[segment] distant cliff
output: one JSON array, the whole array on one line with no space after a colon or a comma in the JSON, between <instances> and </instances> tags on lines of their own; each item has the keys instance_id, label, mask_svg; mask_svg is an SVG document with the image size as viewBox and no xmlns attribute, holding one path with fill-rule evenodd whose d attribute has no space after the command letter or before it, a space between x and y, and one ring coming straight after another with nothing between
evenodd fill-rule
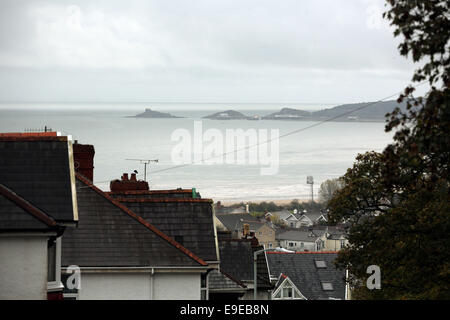
<instances>
[{"instance_id":1,"label":"distant cliff","mask_svg":"<svg viewBox=\"0 0 450 320\"><path fill-rule=\"evenodd\" d=\"M218 112L204 117L202 117L206 119L221 120L248 120L254 118L245 115L239 112L232 110L226 110L228 111Z\"/></svg>"},{"instance_id":2,"label":"distant cliff","mask_svg":"<svg viewBox=\"0 0 450 320\"><path fill-rule=\"evenodd\" d=\"M332 108L311 112L289 108L284 108L279 111L261 118L267 120L305 120L318 121L335 118L334 121L385 121L385 114L392 112L397 107L403 110L405 109L405 103L399 105L396 100L389 100L391 101L377 102L370 102L340 105Z\"/></svg>"},{"instance_id":3,"label":"distant cliff","mask_svg":"<svg viewBox=\"0 0 450 320\"><path fill-rule=\"evenodd\" d=\"M145 112L130 117L143 118L182 118L180 117L174 116L168 113L165 113L152 110L149 108L147 108L146 107Z\"/></svg>"}]
</instances>

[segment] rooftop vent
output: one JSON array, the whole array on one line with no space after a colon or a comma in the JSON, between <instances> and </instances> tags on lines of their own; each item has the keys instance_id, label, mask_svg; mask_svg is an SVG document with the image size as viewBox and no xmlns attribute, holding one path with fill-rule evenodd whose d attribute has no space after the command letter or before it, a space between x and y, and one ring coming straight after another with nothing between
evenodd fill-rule
<instances>
[{"instance_id":1,"label":"rooftop vent","mask_svg":"<svg viewBox=\"0 0 450 320\"><path fill-rule=\"evenodd\" d=\"M322 289L325 291L332 291L334 290L333 285L331 282L322 282Z\"/></svg>"}]
</instances>

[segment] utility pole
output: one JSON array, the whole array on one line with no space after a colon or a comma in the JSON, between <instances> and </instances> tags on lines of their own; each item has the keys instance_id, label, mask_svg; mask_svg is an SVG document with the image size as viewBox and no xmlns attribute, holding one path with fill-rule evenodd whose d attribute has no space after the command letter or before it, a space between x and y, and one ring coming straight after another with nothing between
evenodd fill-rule
<instances>
[{"instance_id":1,"label":"utility pole","mask_svg":"<svg viewBox=\"0 0 450 320\"><path fill-rule=\"evenodd\" d=\"M147 165L151 163L151 162L158 163L159 160L157 159L127 159L125 160L134 161L138 161L142 164L144 164L144 181L146 181L147 169Z\"/></svg>"},{"instance_id":2,"label":"utility pole","mask_svg":"<svg viewBox=\"0 0 450 320\"><path fill-rule=\"evenodd\" d=\"M311 186L311 201L313 204L314 200L314 196L313 187L314 183L313 176L307 176L307 184L310 184Z\"/></svg>"}]
</instances>

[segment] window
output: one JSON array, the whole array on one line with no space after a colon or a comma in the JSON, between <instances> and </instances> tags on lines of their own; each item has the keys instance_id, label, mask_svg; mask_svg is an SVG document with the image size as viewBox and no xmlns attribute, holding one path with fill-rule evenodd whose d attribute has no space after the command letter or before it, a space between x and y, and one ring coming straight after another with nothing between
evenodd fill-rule
<instances>
[{"instance_id":1,"label":"window","mask_svg":"<svg viewBox=\"0 0 450 320\"><path fill-rule=\"evenodd\" d=\"M340 247L341 249L345 247L345 240L340 240Z\"/></svg>"},{"instance_id":2,"label":"window","mask_svg":"<svg viewBox=\"0 0 450 320\"><path fill-rule=\"evenodd\" d=\"M323 247L323 243L320 239L318 242L317 240L317 251L321 251Z\"/></svg>"},{"instance_id":3,"label":"window","mask_svg":"<svg viewBox=\"0 0 450 320\"><path fill-rule=\"evenodd\" d=\"M207 274L205 273L203 274L201 274L201 289L200 287L201 293L201 300L207 300Z\"/></svg>"},{"instance_id":4,"label":"window","mask_svg":"<svg viewBox=\"0 0 450 320\"><path fill-rule=\"evenodd\" d=\"M56 240L54 239L49 239L48 242L47 255L48 253L48 261L47 265L48 269L47 280L48 282L52 282L56 281Z\"/></svg>"},{"instance_id":5,"label":"window","mask_svg":"<svg viewBox=\"0 0 450 320\"><path fill-rule=\"evenodd\" d=\"M332 283L330 282L322 282L322 289L325 291L330 291L334 290L333 287Z\"/></svg>"},{"instance_id":6,"label":"window","mask_svg":"<svg viewBox=\"0 0 450 320\"><path fill-rule=\"evenodd\" d=\"M287 285L281 290L283 291L282 296L283 294L283 298L291 298L293 297L293 293L292 292L293 288L289 285Z\"/></svg>"},{"instance_id":7,"label":"window","mask_svg":"<svg viewBox=\"0 0 450 320\"><path fill-rule=\"evenodd\" d=\"M60 291L64 287L61 281L61 238L50 238L48 241L47 252L47 256L48 260L47 261L48 270L47 277L47 289L49 292L56 291Z\"/></svg>"},{"instance_id":8,"label":"window","mask_svg":"<svg viewBox=\"0 0 450 320\"><path fill-rule=\"evenodd\" d=\"M294 245L294 243L293 242L289 242L289 247L293 247Z\"/></svg>"},{"instance_id":9,"label":"window","mask_svg":"<svg viewBox=\"0 0 450 320\"><path fill-rule=\"evenodd\" d=\"M300 244L301 249L302 248L304 248L304 243L302 241Z\"/></svg>"},{"instance_id":10,"label":"window","mask_svg":"<svg viewBox=\"0 0 450 320\"><path fill-rule=\"evenodd\" d=\"M291 283L289 279L286 279L276 291L273 297L273 299L304 299L304 298L296 287Z\"/></svg>"},{"instance_id":11,"label":"window","mask_svg":"<svg viewBox=\"0 0 450 320\"><path fill-rule=\"evenodd\" d=\"M323 260L315 260L316 269L317 268L326 268L326 262Z\"/></svg>"}]
</instances>

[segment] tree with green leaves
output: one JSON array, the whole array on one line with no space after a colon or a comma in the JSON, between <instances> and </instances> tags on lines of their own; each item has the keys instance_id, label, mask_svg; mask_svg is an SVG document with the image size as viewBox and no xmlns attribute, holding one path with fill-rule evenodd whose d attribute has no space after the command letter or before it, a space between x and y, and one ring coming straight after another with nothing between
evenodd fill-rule
<instances>
[{"instance_id":1,"label":"tree with green leaves","mask_svg":"<svg viewBox=\"0 0 450 320\"><path fill-rule=\"evenodd\" d=\"M398 102L406 102L406 111L396 110L387 116L386 130L395 132L392 144L388 145L382 153L370 152L358 156L355 163L342 178L344 185L328 203L330 221L347 223L348 229L348 238L350 246L340 251L336 262L338 266L349 270L349 280L354 289L354 297L362 299L450 299L450 293L450 185L449 177L450 147L450 31L449 2L437 0L387 0L388 9L383 15L395 27L394 36L403 36L403 41L399 46L400 55L412 57L413 61L423 63L413 75L412 83L428 82L431 88L424 98L414 98L414 85L408 86L400 96ZM367 267L371 265L378 265L381 271L381 289L369 290L364 284L368 276Z\"/></svg>"}]
</instances>

